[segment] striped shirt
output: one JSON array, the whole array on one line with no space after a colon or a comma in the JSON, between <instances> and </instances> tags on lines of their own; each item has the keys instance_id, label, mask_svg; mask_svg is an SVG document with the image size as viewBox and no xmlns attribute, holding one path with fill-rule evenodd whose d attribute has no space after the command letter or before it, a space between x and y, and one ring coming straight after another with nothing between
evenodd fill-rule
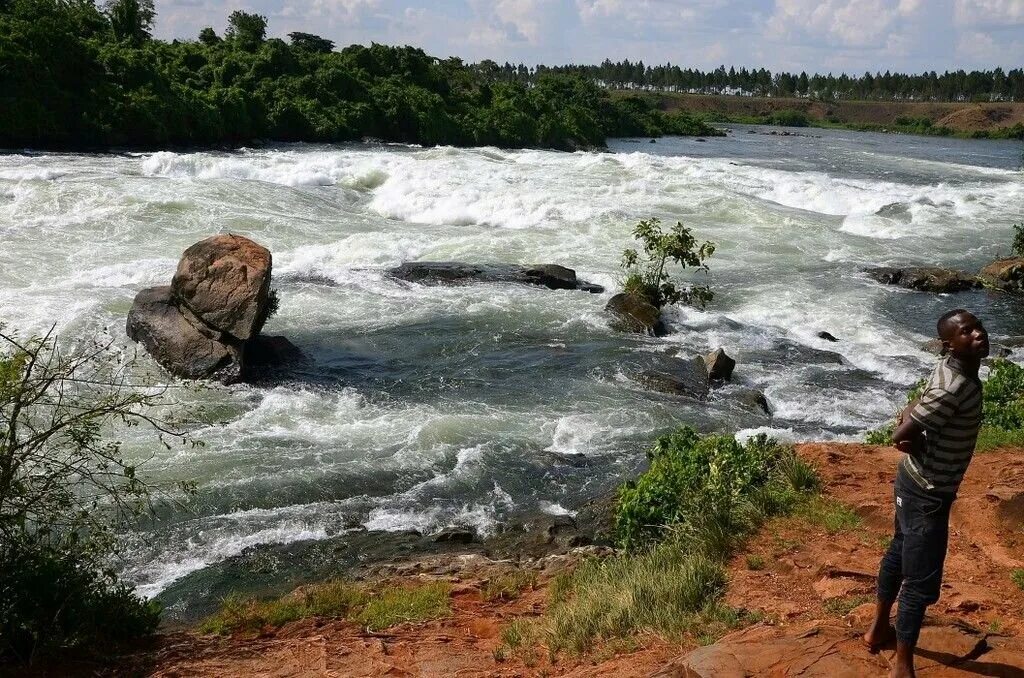
<instances>
[{"instance_id":1,"label":"striped shirt","mask_svg":"<svg viewBox=\"0 0 1024 678\"><path fill-rule=\"evenodd\" d=\"M904 458L902 465L913 480L924 489L944 494L955 494L971 460L982 419L982 385L978 377L965 375L961 360L947 355L936 367L920 400L910 412L910 417L924 429L927 443L924 451Z\"/></svg>"}]
</instances>

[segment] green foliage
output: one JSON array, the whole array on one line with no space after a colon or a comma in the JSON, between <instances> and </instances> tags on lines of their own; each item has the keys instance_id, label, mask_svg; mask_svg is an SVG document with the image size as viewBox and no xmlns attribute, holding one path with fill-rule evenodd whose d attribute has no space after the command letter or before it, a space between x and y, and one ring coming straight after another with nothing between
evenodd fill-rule
<instances>
[{"instance_id":1,"label":"green foliage","mask_svg":"<svg viewBox=\"0 0 1024 678\"><path fill-rule=\"evenodd\" d=\"M1024 592L1024 568L1018 568L1011 571L1011 581L1020 589Z\"/></svg>"},{"instance_id":2,"label":"green foliage","mask_svg":"<svg viewBox=\"0 0 1024 678\"><path fill-rule=\"evenodd\" d=\"M852 508L834 499L819 496L801 505L797 512L802 517L809 522L823 527L829 535L833 535L848 531L858 527L862 524L862 519Z\"/></svg>"},{"instance_id":3,"label":"green foliage","mask_svg":"<svg viewBox=\"0 0 1024 678\"><path fill-rule=\"evenodd\" d=\"M657 217L639 221L633 231L634 238L640 241L641 251L632 248L624 250L621 265L625 272L624 292L640 295L657 308L682 302L703 307L714 297L708 285L677 286L666 267L670 263L677 264L680 268L693 267L707 274L709 270L705 261L715 252L715 244L706 241L698 245L690 230L678 222L666 231Z\"/></svg>"},{"instance_id":4,"label":"green foliage","mask_svg":"<svg viewBox=\"0 0 1024 678\"><path fill-rule=\"evenodd\" d=\"M872 601L871 596L863 595L856 596L849 596L833 598L825 601L823 605L824 609L829 612L843 617L856 608Z\"/></svg>"},{"instance_id":5,"label":"green foliage","mask_svg":"<svg viewBox=\"0 0 1024 678\"><path fill-rule=\"evenodd\" d=\"M992 361L988 378L983 384L983 418L975 449L981 451L1024 444L1024 368L1006 359L998 358ZM866 441L870 444L891 445L895 421L887 423L883 428L867 432ZM907 396L908 403L920 396L927 382L921 379L910 391Z\"/></svg>"},{"instance_id":6,"label":"green foliage","mask_svg":"<svg viewBox=\"0 0 1024 678\"><path fill-rule=\"evenodd\" d=\"M747 554L745 558L745 562L748 569L752 571L759 571L765 569L766 563L764 557L757 554Z\"/></svg>"},{"instance_id":7,"label":"green foliage","mask_svg":"<svg viewBox=\"0 0 1024 678\"><path fill-rule=\"evenodd\" d=\"M607 136L721 133L686 115L668 115L648 101L621 102L586 77L538 73L528 83L496 79L493 68L465 65L458 59L438 60L413 47L351 46L336 52L330 40L308 33L290 32L290 44L267 36L267 17L238 9L230 14L224 40L205 27L196 41L164 42L148 38L153 19L153 0L112 0L104 14L91 2L59 2L55 0L16 0L0 13L0 147L77 147L236 144L264 140L338 142L368 137L407 143L574 149L603 146Z\"/></svg>"},{"instance_id":8,"label":"green foliage","mask_svg":"<svg viewBox=\"0 0 1024 678\"><path fill-rule=\"evenodd\" d=\"M67 649L107 651L151 633L158 622L159 608L136 597L108 568L116 531L148 509L152 488L141 476L136 465L123 457L120 444L109 436L120 426L148 426L174 439L174 424L154 418L149 412L164 405L161 392L143 384L131 385L125 380L130 366L104 344L89 344L64 351L48 336L23 340L0 333L0 592L0 659L23 663Z\"/></svg>"},{"instance_id":9,"label":"green foliage","mask_svg":"<svg viewBox=\"0 0 1024 678\"><path fill-rule=\"evenodd\" d=\"M515 570L491 578L484 584L481 590L481 596L485 601L504 600L511 600L517 598L523 591L536 588L537 576L535 572L526 570Z\"/></svg>"},{"instance_id":10,"label":"green foliage","mask_svg":"<svg viewBox=\"0 0 1024 678\"><path fill-rule=\"evenodd\" d=\"M1024 223L1023 223L1013 225L1014 231L1014 237L1012 245L1012 250L1015 255L1020 256L1024 256Z\"/></svg>"},{"instance_id":11,"label":"green foliage","mask_svg":"<svg viewBox=\"0 0 1024 678\"><path fill-rule=\"evenodd\" d=\"M807 127L810 123L808 115L805 112L792 109L784 109L771 115L770 120L770 124L781 126L796 127Z\"/></svg>"},{"instance_id":12,"label":"green foliage","mask_svg":"<svg viewBox=\"0 0 1024 678\"><path fill-rule=\"evenodd\" d=\"M742 445L730 436L699 437L691 428L683 427L658 439L649 453L650 468L635 481L628 482L620 489L616 511L616 531L620 544L629 550L665 536L666 528L673 527L707 547L714 556L727 552L736 540L752 527L759 516L779 514L789 509L799 497L815 488L814 473L789 449L762 435L752 438Z\"/></svg>"},{"instance_id":13,"label":"green foliage","mask_svg":"<svg viewBox=\"0 0 1024 678\"><path fill-rule=\"evenodd\" d=\"M448 614L450 607L450 585L440 582L411 586L386 586L375 592L365 585L359 585L340 580L305 588L276 600L261 600L232 594L222 599L220 609L199 626L199 632L225 635L237 632L259 632L268 627L279 627L292 621L309 617L344 618L357 622L370 631L385 629L401 623L430 620Z\"/></svg>"}]
</instances>

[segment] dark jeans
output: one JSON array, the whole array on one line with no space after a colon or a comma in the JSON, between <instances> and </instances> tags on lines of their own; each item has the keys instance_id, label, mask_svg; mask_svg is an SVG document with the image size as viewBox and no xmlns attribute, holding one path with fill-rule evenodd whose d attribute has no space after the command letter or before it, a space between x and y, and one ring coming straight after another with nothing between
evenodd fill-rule
<instances>
[{"instance_id":1,"label":"dark jeans","mask_svg":"<svg viewBox=\"0 0 1024 678\"><path fill-rule=\"evenodd\" d=\"M880 601L893 602L899 596L896 630L898 640L916 646L927 606L938 600L948 542L949 511L956 495L940 495L921 488L901 467L896 476L895 489L895 532L891 543L881 562L877 585L877 594Z\"/></svg>"}]
</instances>

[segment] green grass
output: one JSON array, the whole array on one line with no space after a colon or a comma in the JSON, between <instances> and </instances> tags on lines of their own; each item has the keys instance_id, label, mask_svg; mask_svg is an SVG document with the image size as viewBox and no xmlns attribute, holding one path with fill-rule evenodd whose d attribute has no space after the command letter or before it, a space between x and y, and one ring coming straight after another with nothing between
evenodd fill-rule
<instances>
[{"instance_id":1,"label":"green grass","mask_svg":"<svg viewBox=\"0 0 1024 678\"><path fill-rule=\"evenodd\" d=\"M383 629L405 622L425 621L447 615L450 610L450 586L446 583L433 583L410 586L388 586L376 592L362 586L338 580L303 590L275 600L247 598L233 594L224 598L217 613L203 621L199 628L199 632L225 635L241 631L257 632L267 627L280 627L289 622L308 617L346 618L372 631Z\"/></svg>"},{"instance_id":2,"label":"green grass","mask_svg":"<svg viewBox=\"0 0 1024 678\"><path fill-rule=\"evenodd\" d=\"M578 655L647 633L670 639L690 638L709 644L733 628L759 619L758 615L731 609L721 602L727 585L726 561L767 518L791 512L810 497L819 485L817 475L789 449L761 436L739 446L730 436L701 437L684 427L659 439L650 453L651 469L620 491L616 525L623 550L611 557L587 559L571 571L559 574L550 584L548 608L540 618L532 621L532 636L511 625L507 630L506 654L525 642L544 643L553 657L561 653Z\"/></svg>"},{"instance_id":3,"label":"green grass","mask_svg":"<svg viewBox=\"0 0 1024 678\"><path fill-rule=\"evenodd\" d=\"M796 512L797 515L811 523L824 528L828 534L833 535L852 530L862 525L862 518L848 506L832 498L821 496L817 496L800 505Z\"/></svg>"},{"instance_id":4,"label":"green grass","mask_svg":"<svg viewBox=\"0 0 1024 678\"><path fill-rule=\"evenodd\" d=\"M827 600L824 604L825 610L829 612L840 616L844 616L848 614L854 609L866 603L871 602L872 597L867 595L860 595L856 596L848 596Z\"/></svg>"},{"instance_id":5,"label":"green grass","mask_svg":"<svg viewBox=\"0 0 1024 678\"><path fill-rule=\"evenodd\" d=\"M1024 568L1014 569L1011 573L1011 580L1016 586L1022 590L1024 590Z\"/></svg>"},{"instance_id":6,"label":"green grass","mask_svg":"<svg viewBox=\"0 0 1024 678\"><path fill-rule=\"evenodd\" d=\"M504 600L512 600L518 597L524 591L528 589L532 590L536 588L537 582L537 576L535 572L522 570L516 570L511 572L496 576L485 582L481 590L481 596L485 601Z\"/></svg>"},{"instance_id":7,"label":"green grass","mask_svg":"<svg viewBox=\"0 0 1024 678\"><path fill-rule=\"evenodd\" d=\"M746 565L749 570L756 571L763 570L766 564L763 556L752 554L748 554L745 559Z\"/></svg>"}]
</instances>

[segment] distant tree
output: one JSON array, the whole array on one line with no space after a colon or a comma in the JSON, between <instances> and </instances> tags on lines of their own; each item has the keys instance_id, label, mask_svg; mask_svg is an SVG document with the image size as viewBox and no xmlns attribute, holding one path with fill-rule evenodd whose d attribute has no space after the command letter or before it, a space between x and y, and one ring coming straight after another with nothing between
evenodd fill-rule
<instances>
[{"instance_id":1,"label":"distant tree","mask_svg":"<svg viewBox=\"0 0 1024 678\"><path fill-rule=\"evenodd\" d=\"M228 17L228 28L225 36L243 49L249 51L254 51L266 39L267 18L264 16L235 9Z\"/></svg>"},{"instance_id":2,"label":"distant tree","mask_svg":"<svg viewBox=\"0 0 1024 678\"><path fill-rule=\"evenodd\" d=\"M110 21L112 30L116 39L134 44L138 44L150 38L150 32L156 15L153 0L111 0L105 8Z\"/></svg>"},{"instance_id":3,"label":"distant tree","mask_svg":"<svg viewBox=\"0 0 1024 678\"><path fill-rule=\"evenodd\" d=\"M209 47L221 42L221 38L216 33L212 27L205 27L200 30L198 37L199 42Z\"/></svg>"},{"instance_id":4,"label":"distant tree","mask_svg":"<svg viewBox=\"0 0 1024 678\"><path fill-rule=\"evenodd\" d=\"M333 41L313 34L301 32L292 32L288 34L292 47L314 53L329 53L333 51L335 44Z\"/></svg>"}]
</instances>

